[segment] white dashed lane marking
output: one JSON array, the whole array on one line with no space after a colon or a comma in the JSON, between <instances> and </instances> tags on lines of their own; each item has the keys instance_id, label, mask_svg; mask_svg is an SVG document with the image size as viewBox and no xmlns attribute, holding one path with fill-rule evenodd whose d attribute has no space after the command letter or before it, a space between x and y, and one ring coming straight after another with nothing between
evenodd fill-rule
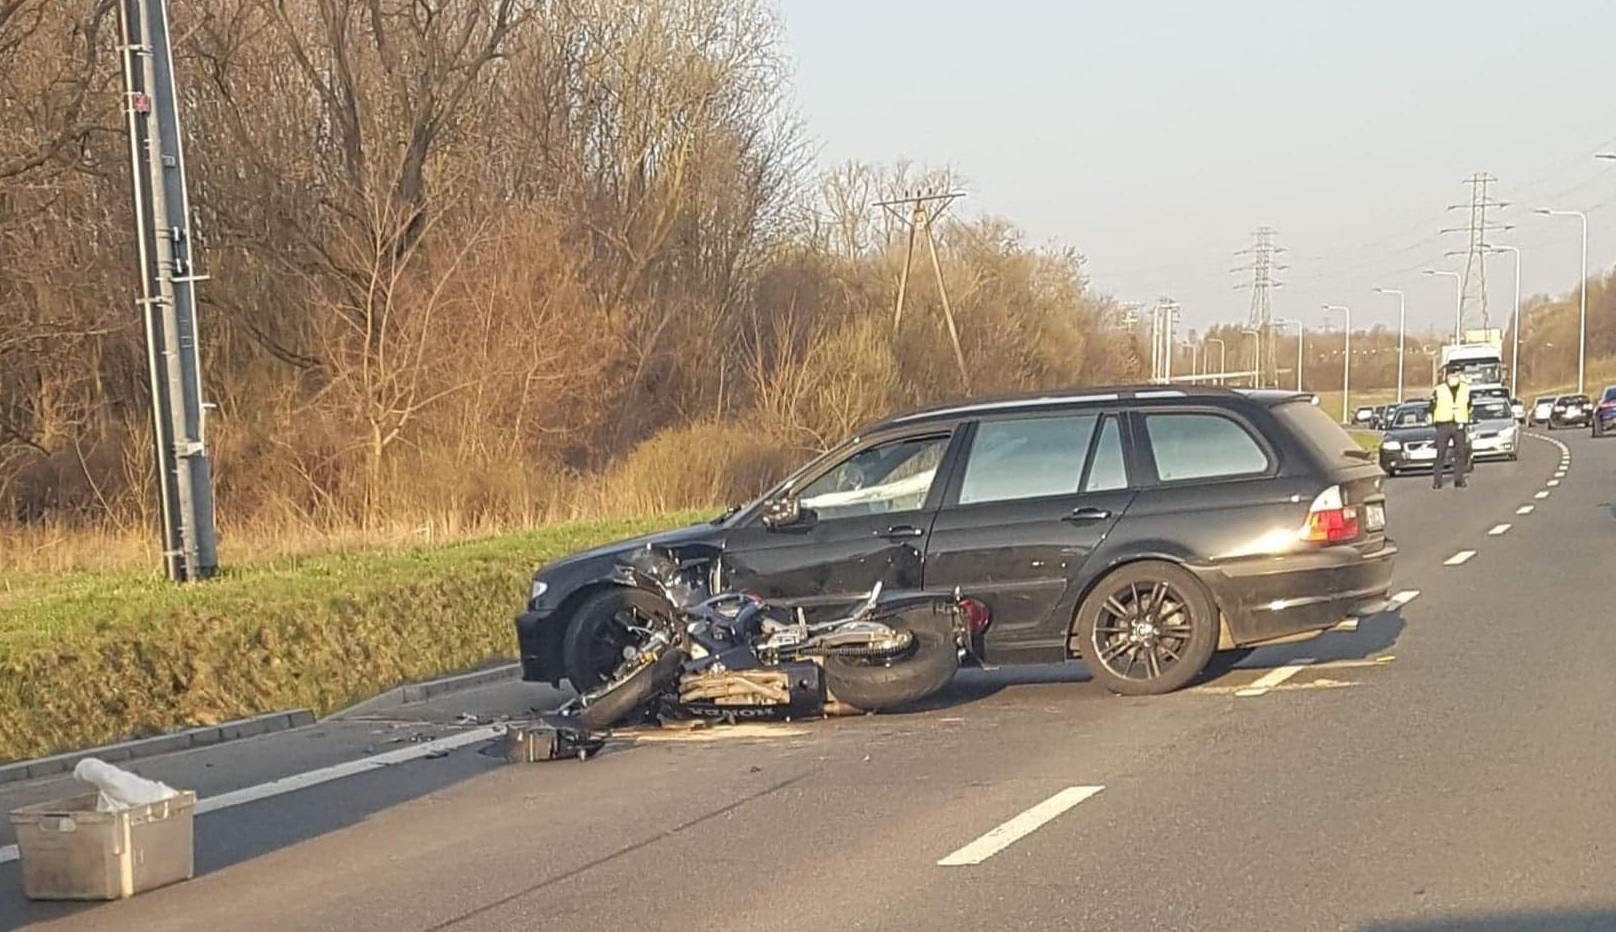
<instances>
[{"instance_id":1,"label":"white dashed lane marking","mask_svg":"<svg viewBox=\"0 0 1616 932\"><path fill-rule=\"evenodd\" d=\"M1074 786L1067 788L1023 812L937 862L938 866L968 866L980 864L1064 813L1103 790L1104 786Z\"/></svg>"},{"instance_id":2,"label":"white dashed lane marking","mask_svg":"<svg viewBox=\"0 0 1616 932\"><path fill-rule=\"evenodd\" d=\"M1527 504L1522 506L1516 510L1516 515L1526 515L1530 514L1535 510L1535 506Z\"/></svg>"},{"instance_id":3,"label":"white dashed lane marking","mask_svg":"<svg viewBox=\"0 0 1616 932\"><path fill-rule=\"evenodd\" d=\"M1550 495L1550 491L1544 490L1536 493L1535 498L1540 500L1548 498Z\"/></svg>"},{"instance_id":4,"label":"white dashed lane marking","mask_svg":"<svg viewBox=\"0 0 1616 932\"><path fill-rule=\"evenodd\" d=\"M1475 556L1478 551L1470 550L1464 550L1457 553L1445 561L1443 565L1450 566L1458 566L1463 564Z\"/></svg>"},{"instance_id":5,"label":"white dashed lane marking","mask_svg":"<svg viewBox=\"0 0 1616 932\"><path fill-rule=\"evenodd\" d=\"M1502 523L1489 530L1489 536L1500 536L1507 532L1511 527L1511 525L1507 523Z\"/></svg>"},{"instance_id":6,"label":"white dashed lane marking","mask_svg":"<svg viewBox=\"0 0 1616 932\"><path fill-rule=\"evenodd\" d=\"M1310 658L1273 669L1255 681L1249 686L1236 691L1235 695L1239 697L1252 697L1264 695L1272 688L1277 686L1304 669L1315 661Z\"/></svg>"},{"instance_id":7,"label":"white dashed lane marking","mask_svg":"<svg viewBox=\"0 0 1616 932\"><path fill-rule=\"evenodd\" d=\"M1557 487L1561 482L1557 479L1550 479L1546 484L1549 488Z\"/></svg>"}]
</instances>

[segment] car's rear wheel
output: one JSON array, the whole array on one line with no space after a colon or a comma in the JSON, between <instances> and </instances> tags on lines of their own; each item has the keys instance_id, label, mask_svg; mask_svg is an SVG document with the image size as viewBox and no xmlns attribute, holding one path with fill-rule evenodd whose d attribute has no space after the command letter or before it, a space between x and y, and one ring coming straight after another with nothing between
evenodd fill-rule
<instances>
[{"instance_id":1,"label":"car's rear wheel","mask_svg":"<svg viewBox=\"0 0 1616 932\"><path fill-rule=\"evenodd\" d=\"M1146 560L1123 567L1102 578L1079 608L1074 626L1074 641L1091 674L1111 691L1125 695L1152 695L1173 692L1189 684L1206 668L1218 643L1218 613L1212 598L1194 575L1175 564Z\"/></svg>"}]
</instances>

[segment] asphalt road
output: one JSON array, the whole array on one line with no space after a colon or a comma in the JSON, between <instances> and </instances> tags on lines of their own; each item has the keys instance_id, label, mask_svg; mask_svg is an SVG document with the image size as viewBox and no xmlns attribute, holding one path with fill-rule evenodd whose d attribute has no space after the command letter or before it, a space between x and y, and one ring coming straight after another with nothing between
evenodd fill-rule
<instances>
[{"instance_id":1,"label":"asphalt road","mask_svg":"<svg viewBox=\"0 0 1616 932\"><path fill-rule=\"evenodd\" d=\"M966 675L930 709L910 714L670 736L615 748L591 761L510 766L478 752L482 743L213 811L197 818L198 878L124 902L83 908L31 904L17 897L17 864L0 864L0 929L289 930L780 929L1330 929L1377 930L1616 928L1616 793L1607 777L1616 761L1616 627L1601 598L1603 559L1616 535L1616 442L1557 432L1529 443L1519 464L1480 464L1469 489L1434 492L1424 477L1393 479L1388 524L1402 547L1397 583L1404 607L1306 644L1261 650L1228 675L1179 695L1132 699L1107 695L1075 666ZM132 768L212 794L350 762L458 732L459 713L519 715L536 696L510 684L395 712L390 720L340 722L150 762ZM0 808L57 792L57 784L0 793Z\"/></svg>"}]
</instances>

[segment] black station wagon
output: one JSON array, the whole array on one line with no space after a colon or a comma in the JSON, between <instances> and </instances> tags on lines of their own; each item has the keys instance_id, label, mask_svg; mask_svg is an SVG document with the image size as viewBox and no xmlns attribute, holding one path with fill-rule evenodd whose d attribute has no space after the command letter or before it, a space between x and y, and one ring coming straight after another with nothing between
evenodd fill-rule
<instances>
[{"instance_id":1,"label":"black station wagon","mask_svg":"<svg viewBox=\"0 0 1616 932\"><path fill-rule=\"evenodd\" d=\"M981 654L990 666L1082 659L1094 676L1115 693L1152 694L1180 689L1201 674L1218 650L1240 655L1257 646L1306 639L1386 605L1397 547L1387 535L1383 474L1375 460L1305 394L1198 387L1140 386L967 402L908 413L876 423L804 466L760 499L707 523L598 548L553 562L534 575L529 603L515 621L525 680L589 688L612 663L609 632L639 611L658 611L652 596L623 585L614 570L625 553L655 540L707 572L712 591L747 591L812 612L855 602L879 580L887 590L959 591L982 614Z\"/></svg>"}]
</instances>

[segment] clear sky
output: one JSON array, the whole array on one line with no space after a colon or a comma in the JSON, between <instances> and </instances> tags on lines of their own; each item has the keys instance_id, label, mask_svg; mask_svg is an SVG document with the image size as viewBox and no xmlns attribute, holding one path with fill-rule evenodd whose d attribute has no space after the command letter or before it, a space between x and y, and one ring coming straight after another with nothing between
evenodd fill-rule
<instances>
[{"instance_id":1,"label":"clear sky","mask_svg":"<svg viewBox=\"0 0 1616 932\"><path fill-rule=\"evenodd\" d=\"M954 169L972 195L961 207L1013 218L1037 240L1059 240L1084 253L1095 286L1125 301L1151 302L1165 294L1182 303L1185 329L1247 316L1250 293L1235 291L1237 256L1259 224L1275 227L1289 266L1274 297L1275 314L1319 326L1325 303L1350 305L1355 329L1396 321L1396 299L1371 292L1376 286L1406 290L1410 327L1452 326L1454 280L1419 274L1427 266L1462 271L1466 236L1438 231L1468 223L1466 178L1476 170L1497 175L1494 195L1513 204L1493 219L1519 226L1494 238L1522 247L1524 293L1575 288L1581 235L1576 218L1534 216L1538 206L1588 211L1590 272L1616 262L1616 162L1595 162L1593 154L1616 146L1616 3L1591 0L1403 0L1249 0L1181 2L1130 0L778 0L796 66L796 95L825 162L910 160ZM1487 269L1493 324L1500 327L1513 304L1513 258L1492 258Z\"/></svg>"}]
</instances>

